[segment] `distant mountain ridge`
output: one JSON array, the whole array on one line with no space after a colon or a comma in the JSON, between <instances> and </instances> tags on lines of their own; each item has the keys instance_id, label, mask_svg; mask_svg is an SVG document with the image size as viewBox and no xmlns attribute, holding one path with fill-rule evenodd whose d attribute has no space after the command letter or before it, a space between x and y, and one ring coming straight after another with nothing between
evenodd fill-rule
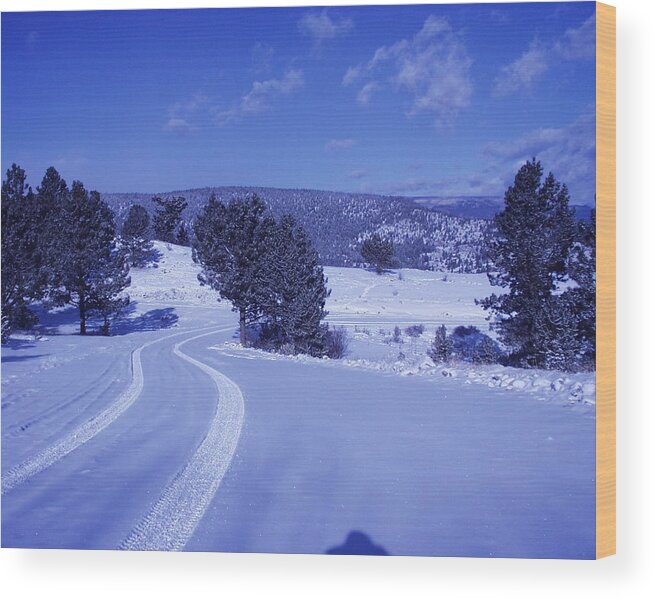
<instances>
[{"instance_id":1,"label":"distant mountain ridge","mask_svg":"<svg viewBox=\"0 0 655 599\"><path fill-rule=\"evenodd\" d=\"M301 189L285 189L254 187L208 187L156 194L130 193L103 194L103 198L115 212L118 224L122 224L131 204L141 204L152 214L155 207L151 200L154 194L163 197L184 196L189 204L184 216L185 223L190 226L213 192L221 200L226 201L256 193L264 200L274 216L290 213L306 230L320 255L323 264L333 266L361 266L359 250L363 240L376 232L393 240L399 266L453 272L486 272L486 246L493 229L492 223L484 219L455 216L397 197Z\"/></svg>"},{"instance_id":2,"label":"distant mountain ridge","mask_svg":"<svg viewBox=\"0 0 655 599\"><path fill-rule=\"evenodd\" d=\"M406 197L405 200L418 206L448 214L465 218L479 218L489 220L493 219L496 214L502 210L504 200L502 196L421 196L419 197ZM593 207L588 205L572 204L577 220L588 220Z\"/></svg>"}]
</instances>

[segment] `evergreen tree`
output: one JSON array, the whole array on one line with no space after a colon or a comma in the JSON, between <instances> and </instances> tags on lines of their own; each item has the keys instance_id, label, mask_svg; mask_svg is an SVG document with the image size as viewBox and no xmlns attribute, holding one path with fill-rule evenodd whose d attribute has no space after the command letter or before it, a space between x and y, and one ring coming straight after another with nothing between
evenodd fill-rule
<instances>
[{"instance_id":1,"label":"evergreen tree","mask_svg":"<svg viewBox=\"0 0 655 599\"><path fill-rule=\"evenodd\" d=\"M121 245L125 251L131 266L136 267L142 267L149 263L156 260L156 255L150 235L150 218L146 209L142 206L136 204L131 206L121 232Z\"/></svg>"},{"instance_id":2,"label":"evergreen tree","mask_svg":"<svg viewBox=\"0 0 655 599\"><path fill-rule=\"evenodd\" d=\"M89 292L88 309L90 314L99 315L103 321L100 330L103 335L109 336L111 321L120 314L130 303L129 295L123 293L124 289L130 285L131 281L129 274L129 262L125 253L122 249L114 245L98 261L89 278Z\"/></svg>"},{"instance_id":3,"label":"evergreen tree","mask_svg":"<svg viewBox=\"0 0 655 599\"><path fill-rule=\"evenodd\" d=\"M1 272L2 320L3 324L2 341L6 341L13 328L27 328L36 323L37 319L28 306L32 301L41 299L45 296L47 279L44 264L44 252L42 230L45 224L41 217L37 199L26 183L26 175L24 170L14 164L7 172L2 184L2 248Z\"/></svg>"},{"instance_id":4,"label":"evergreen tree","mask_svg":"<svg viewBox=\"0 0 655 599\"><path fill-rule=\"evenodd\" d=\"M153 228L155 237L161 241L172 243L176 243L176 238L175 233L177 229L182 221L182 214L187 206L187 200L183 197L178 197L164 198L156 196L151 199L158 207L154 215L153 222Z\"/></svg>"},{"instance_id":5,"label":"evergreen tree","mask_svg":"<svg viewBox=\"0 0 655 599\"><path fill-rule=\"evenodd\" d=\"M190 240L185 224L181 223L178 230L176 238L176 244L183 246L190 246Z\"/></svg>"},{"instance_id":6,"label":"evergreen tree","mask_svg":"<svg viewBox=\"0 0 655 599\"><path fill-rule=\"evenodd\" d=\"M37 189L37 207L41 224L39 230L43 259L43 272L46 286L50 291L59 287L61 282L61 272L59 267L62 261L57 258L66 252L67 229L63 221L64 205L69 199L70 191L65 181L54 167L49 167Z\"/></svg>"},{"instance_id":7,"label":"evergreen tree","mask_svg":"<svg viewBox=\"0 0 655 599\"><path fill-rule=\"evenodd\" d=\"M121 232L121 237L133 238L131 237L145 238L149 238L150 220L148 212L143 206L134 203L130 208L127 216L123 224Z\"/></svg>"},{"instance_id":8,"label":"evergreen tree","mask_svg":"<svg viewBox=\"0 0 655 599\"><path fill-rule=\"evenodd\" d=\"M87 318L95 312L104 316L114 313L120 302L119 296L130 280L126 273L126 261L123 255L119 252L116 244L113 214L97 192L88 193L80 181L74 181L69 196L63 203L61 222L66 231L64 241L57 255L61 284L55 295L56 301L60 304L71 304L79 309L80 335L87 334ZM108 333L108 325L104 332Z\"/></svg>"},{"instance_id":9,"label":"evergreen tree","mask_svg":"<svg viewBox=\"0 0 655 599\"><path fill-rule=\"evenodd\" d=\"M452 340L448 337L445 325L442 325L436 329L434 340L428 350L428 356L432 359L435 364L445 363L449 361L453 350L453 345Z\"/></svg>"},{"instance_id":10,"label":"evergreen tree","mask_svg":"<svg viewBox=\"0 0 655 599\"><path fill-rule=\"evenodd\" d=\"M294 353L306 353L312 355L323 355L326 329L320 324L327 313L324 309L326 300L329 294L325 277L316 252L310 242L303 228L299 226L291 216L285 215L276 223L270 223L266 230L265 252L262 256L262 264L257 273L257 284L258 302L262 312L278 335L279 343L285 345Z\"/></svg>"},{"instance_id":11,"label":"evergreen tree","mask_svg":"<svg viewBox=\"0 0 655 599\"><path fill-rule=\"evenodd\" d=\"M257 276L262 264L261 257L266 249L266 232L271 228L271 219L264 218L265 204L255 194L243 200L232 200L226 206L212 195L194 225L195 240L193 247L193 260L201 265L202 272L198 279L217 291L222 299L228 300L239 314L240 344L247 345L246 327L248 323L256 321L262 314L260 303L261 295L257 287Z\"/></svg>"},{"instance_id":12,"label":"evergreen tree","mask_svg":"<svg viewBox=\"0 0 655 599\"><path fill-rule=\"evenodd\" d=\"M576 240L573 246L569 259L569 277L577 283L577 287L571 288L566 291L562 295L563 300L568 302L577 319L577 326L576 337L578 341L580 368L591 369L595 368L596 346L596 215L594 208L589 222L582 221L578 224Z\"/></svg>"},{"instance_id":13,"label":"evergreen tree","mask_svg":"<svg viewBox=\"0 0 655 599\"><path fill-rule=\"evenodd\" d=\"M393 243L389 240L382 238L377 232L364 241L361 247L361 254L364 261L375 268L377 274L381 274L387 268L391 267L393 263L394 251Z\"/></svg>"},{"instance_id":14,"label":"evergreen tree","mask_svg":"<svg viewBox=\"0 0 655 599\"><path fill-rule=\"evenodd\" d=\"M521 366L542 367L546 365L542 346L544 330L554 330L537 324L549 321L546 313L557 282L565 279L568 254L575 234L573 212L569 207L568 188L556 181L551 172L542 183L543 170L540 163L534 159L520 168L512 185L506 190L504 210L495 217L497 235L490 245L489 252L495 271L489 274L491 285L509 288L509 293L487 297L479 302L496 317L495 327L501 339L512 351L512 359Z\"/></svg>"}]
</instances>

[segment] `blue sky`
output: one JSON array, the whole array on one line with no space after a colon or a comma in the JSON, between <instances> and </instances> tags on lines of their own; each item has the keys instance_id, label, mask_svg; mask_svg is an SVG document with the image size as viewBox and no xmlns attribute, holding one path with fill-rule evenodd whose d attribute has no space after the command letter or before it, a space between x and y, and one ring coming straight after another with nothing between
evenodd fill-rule
<instances>
[{"instance_id":1,"label":"blue sky","mask_svg":"<svg viewBox=\"0 0 655 599\"><path fill-rule=\"evenodd\" d=\"M156 192L214 185L255 185L415 195L502 195L519 164L534 155L570 188L573 203L593 203L595 171L595 6L592 2L560 3L39 13L3 13L2 19L2 172L15 161L27 170L32 185L38 184L47 166L54 165L67 180L80 179L89 187L107 192L128 191Z\"/></svg>"}]
</instances>

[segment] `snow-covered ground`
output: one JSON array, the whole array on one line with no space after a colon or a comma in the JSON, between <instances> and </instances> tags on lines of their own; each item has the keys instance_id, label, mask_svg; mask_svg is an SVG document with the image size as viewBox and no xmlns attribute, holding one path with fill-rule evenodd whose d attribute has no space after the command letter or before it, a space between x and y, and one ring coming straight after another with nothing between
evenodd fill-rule
<instances>
[{"instance_id":1,"label":"snow-covered ground","mask_svg":"<svg viewBox=\"0 0 655 599\"><path fill-rule=\"evenodd\" d=\"M158 268L132 270L132 310L115 327L114 337L78 337L72 309L44 315L37 334L16 334L2 352L2 540L3 546L301 552L385 551L392 554L591 558L594 554L595 389L593 373L569 374L463 364L436 367L425 355L436 326L475 325L486 332L485 314L473 301L491 292L486 277L407 270L381 275L359 269L325 268L332 292L327 305L332 326L345 326L351 338L348 355L342 361L283 356L237 346L234 313L211 289L199 286L189 249L158 244L162 257ZM421 323L426 330L416 338L403 329ZM403 330L400 340L392 340L395 325Z\"/></svg>"}]
</instances>

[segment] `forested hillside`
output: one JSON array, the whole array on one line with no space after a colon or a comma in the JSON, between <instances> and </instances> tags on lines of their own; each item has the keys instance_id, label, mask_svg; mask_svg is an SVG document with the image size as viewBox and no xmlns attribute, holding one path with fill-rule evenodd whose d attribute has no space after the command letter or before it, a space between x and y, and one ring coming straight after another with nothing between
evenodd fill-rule
<instances>
[{"instance_id":1,"label":"forested hillside","mask_svg":"<svg viewBox=\"0 0 655 599\"><path fill-rule=\"evenodd\" d=\"M429 210L412 204L401 198L300 189L294 190L248 187L216 187L161 193L161 197L183 196L189 202L184 214L185 222L190 225L213 192L223 201L255 193L261 197L274 215L290 214L305 228L318 251L323 264L334 266L355 266L361 264L360 247L363 240L376 232L393 240L398 266L457 272L484 272L486 263L486 241L492 230L492 224L487 220L461 218ZM150 212L154 211L153 194L127 193L123 194L103 194L103 198L114 209L119 225L123 222L131 205L140 204Z\"/></svg>"}]
</instances>

